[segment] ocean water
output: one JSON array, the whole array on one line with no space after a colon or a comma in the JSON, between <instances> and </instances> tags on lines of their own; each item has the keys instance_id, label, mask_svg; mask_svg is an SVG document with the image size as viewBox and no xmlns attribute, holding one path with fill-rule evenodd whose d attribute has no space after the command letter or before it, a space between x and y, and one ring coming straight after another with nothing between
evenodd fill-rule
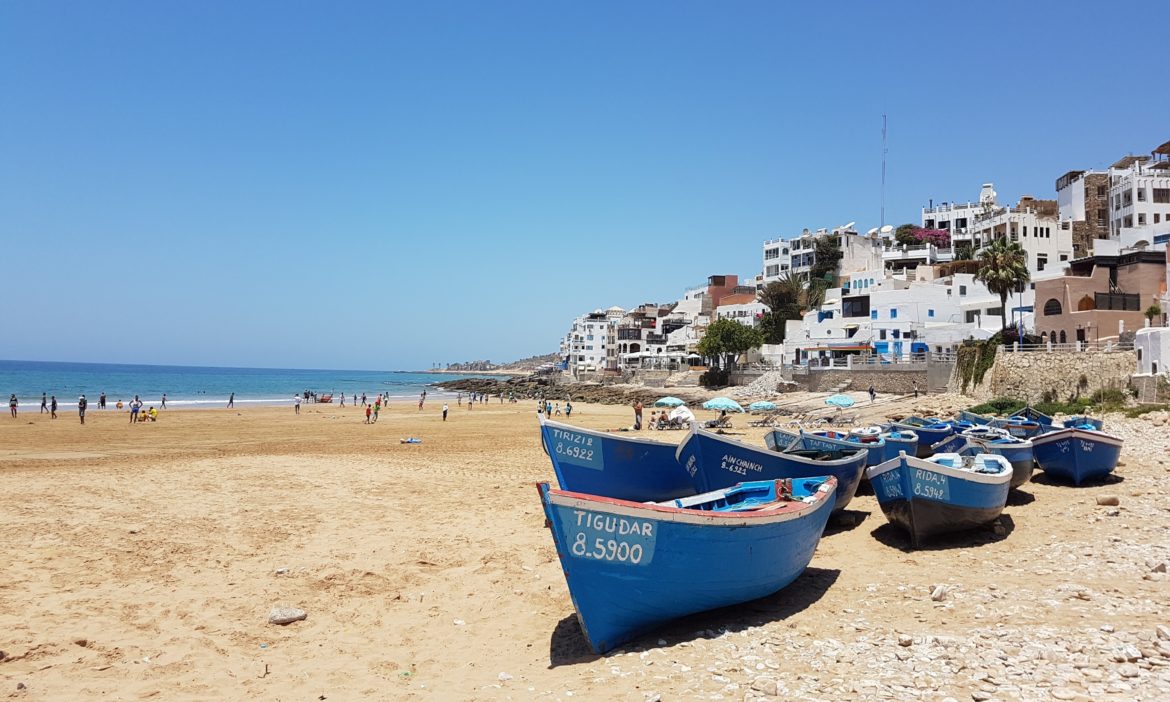
<instances>
[{"instance_id":1,"label":"ocean water","mask_svg":"<svg viewBox=\"0 0 1170 702\"><path fill-rule=\"evenodd\" d=\"M18 396L22 411L39 411L41 394L56 395L60 407L75 407L79 395L85 394L91 409L96 409L99 396L105 391L109 406L119 401L128 402L137 394L147 406L158 404L164 392L167 396L167 407L223 407L234 392L236 404L291 404L293 396L309 390L322 394L333 392L336 404L338 394L344 392L349 403L355 393L373 398L381 392L393 398L417 398L424 389L437 399L450 394L429 386L433 382L480 376L389 371L368 371L238 368L18 361L0 360L0 399L7 400L13 392Z\"/></svg>"}]
</instances>

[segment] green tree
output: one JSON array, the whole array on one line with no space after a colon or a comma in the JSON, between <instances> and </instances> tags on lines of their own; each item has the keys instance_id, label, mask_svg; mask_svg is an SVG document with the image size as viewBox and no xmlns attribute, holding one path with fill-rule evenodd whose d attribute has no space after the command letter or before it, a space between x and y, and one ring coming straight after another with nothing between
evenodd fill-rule
<instances>
[{"instance_id":1,"label":"green tree","mask_svg":"<svg viewBox=\"0 0 1170 702\"><path fill-rule=\"evenodd\" d=\"M1155 318L1160 318L1162 314L1162 309L1159 304L1155 303L1145 310L1144 315L1152 326Z\"/></svg>"},{"instance_id":2,"label":"green tree","mask_svg":"<svg viewBox=\"0 0 1170 702\"><path fill-rule=\"evenodd\" d=\"M825 280L831 283L835 281L839 263L843 256L836 236L824 235L815 238L814 245L814 262L809 271L810 284L815 280Z\"/></svg>"},{"instance_id":3,"label":"green tree","mask_svg":"<svg viewBox=\"0 0 1170 702\"><path fill-rule=\"evenodd\" d=\"M954 250L954 260L974 260L974 246L969 242L964 242L955 245Z\"/></svg>"},{"instance_id":4,"label":"green tree","mask_svg":"<svg viewBox=\"0 0 1170 702\"><path fill-rule=\"evenodd\" d=\"M768 284L758 294L758 300L769 309L760 324L766 343L773 344L783 343L786 333L786 321L800 319L805 291L803 283L786 272L779 279Z\"/></svg>"},{"instance_id":5,"label":"green tree","mask_svg":"<svg viewBox=\"0 0 1170 702\"><path fill-rule=\"evenodd\" d=\"M919 239L914 235L914 231L918 228L916 224L906 223L897 227L895 231L895 239L896 243L903 246L912 247L920 245Z\"/></svg>"},{"instance_id":6,"label":"green tree","mask_svg":"<svg viewBox=\"0 0 1170 702\"><path fill-rule=\"evenodd\" d=\"M735 368L737 356L749 350L760 347L764 342L764 335L759 328L746 326L732 319L719 319L709 325L697 348L699 354L717 361L716 365L729 370Z\"/></svg>"},{"instance_id":7,"label":"green tree","mask_svg":"<svg viewBox=\"0 0 1170 702\"><path fill-rule=\"evenodd\" d=\"M1030 275L1027 265L1026 251L1017 243L1009 241L1006 237L995 240L979 252L978 257L981 266L975 275L975 279L985 284L990 292L1000 297L1003 314L1003 329L1008 329L1009 319L1007 312L1007 297L1014 292L1022 292L1030 280Z\"/></svg>"}]
</instances>

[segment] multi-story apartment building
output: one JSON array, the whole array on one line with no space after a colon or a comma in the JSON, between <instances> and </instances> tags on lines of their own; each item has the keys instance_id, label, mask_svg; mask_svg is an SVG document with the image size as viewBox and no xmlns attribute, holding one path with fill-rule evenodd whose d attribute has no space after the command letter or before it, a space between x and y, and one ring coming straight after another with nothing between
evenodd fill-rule
<instances>
[{"instance_id":1,"label":"multi-story apartment building","mask_svg":"<svg viewBox=\"0 0 1170 702\"><path fill-rule=\"evenodd\" d=\"M791 256L788 241L781 238L764 241L763 250L763 283L766 284L778 279L791 270Z\"/></svg>"},{"instance_id":2,"label":"multi-story apartment building","mask_svg":"<svg viewBox=\"0 0 1170 702\"><path fill-rule=\"evenodd\" d=\"M1070 221L1062 224L1058 217L1058 205L1056 200L1038 200L1029 196L1023 196L1015 207L996 207L978 215L970 228L972 245L977 250L997 239L1007 238L1020 244L1026 253L1028 268L1034 278L1048 270L1048 276L1054 271L1059 272L1073 256L1072 230Z\"/></svg>"},{"instance_id":3,"label":"multi-story apartment building","mask_svg":"<svg viewBox=\"0 0 1170 702\"><path fill-rule=\"evenodd\" d=\"M859 234L852 223L831 230L821 229L815 231L805 230L799 236L789 239L778 239L766 241L763 246L764 256L764 271L760 282L765 285L778 279L787 273L806 277L816 262L816 240L822 237L834 237L843 256L837 265L840 273L882 268L882 257L885 241L877 232Z\"/></svg>"},{"instance_id":4,"label":"multi-story apartment building","mask_svg":"<svg viewBox=\"0 0 1170 702\"><path fill-rule=\"evenodd\" d=\"M569 331L560 343L561 355L565 359L567 372L575 376L585 373L601 372L607 370L618 370L618 358L616 337L619 320L625 315L624 310L618 307L612 307L604 311L599 309L575 319Z\"/></svg>"},{"instance_id":5,"label":"multi-story apartment building","mask_svg":"<svg viewBox=\"0 0 1170 702\"><path fill-rule=\"evenodd\" d=\"M1156 245L1162 249L1170 239L1170 141L1154 150L1152 156L1127 156L1114 163L1110 170L1111 182L1109 191L1111 239L1119 240L1124 248Z\"/></svg>"},{"instance_id":6,"label":"multi-story apartment building","mask_svg":"<svg viewBox=\"0 0 1170 702\"><path fill-rule=\"evenodd\" d=\"M1055 187L1057 195L1058 215L1062 227L1071 226L1074 258L1080 258L1090 254L1096 241L1108 239L1110 235L1109 199L1110 177L1109 172L1073 170L1066 173L1057 179Z\"/></svg>"},{"instance_id":7,"label":"multi-story apartment building","mask_svg":"<svg viewBox=\"0 0 1170 702\"><path fill-rule=\"evenodd\" d=\"M997 197L993 183L983 183L978 200L974 202L943 202L936 206L932 203L921 210L921 226L926 229L937 229L951 232L952 243L972 241L971 230L977 217L997 207Z\"/></svg>"}]
</instances>

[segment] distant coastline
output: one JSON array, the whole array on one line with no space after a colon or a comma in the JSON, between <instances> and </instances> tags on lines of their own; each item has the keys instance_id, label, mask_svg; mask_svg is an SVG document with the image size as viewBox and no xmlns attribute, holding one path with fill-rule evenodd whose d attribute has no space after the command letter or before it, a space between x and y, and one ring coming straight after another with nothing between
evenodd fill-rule
<instances>
[{"instance_id":1,"label":"distant coastline","mask_svg":"<svg viewBox=\"0 0 1170 702\"><path fill-rule=\"evenodd\" d=\"M487 376L518 377L531 375L532 371L518 370L503 370L499 369L491 370L479 370L471 371L434 369L432 370L424 370L414 371L415 373L424 374L458 375L463 376Z\"/></svg>"}]
</instances>

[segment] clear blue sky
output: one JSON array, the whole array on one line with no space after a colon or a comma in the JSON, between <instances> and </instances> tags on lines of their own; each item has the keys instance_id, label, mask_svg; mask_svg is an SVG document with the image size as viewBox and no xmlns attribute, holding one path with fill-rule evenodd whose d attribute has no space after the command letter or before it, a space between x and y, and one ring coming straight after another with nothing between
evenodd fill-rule
<instances>
[{"instance_id":1,"label":"clear blue sky","mask_svg":"<svg viewBox=\"0 0 1170 702\"><path fill-rule=\"evenodd\" d=\"M294 367L397 368L476 358L500 360L551 350L573 316L596 307L670 300L711 273L758 273L762 239L855 220L864 228L878 225L882 112L889 114L888 222L916 221L923 203L976 197L980 182L993 180L1002 198L1053 196L1053 181L1068 169L1102 166L1170 139L1167 60L1150 43L1150 28L1170 26L1170 3L1129 3L1123 11L1098 3L495 2L0 2L0 248L6 286L0 301L1 358Z\"/></svg>"}]
</instances>

